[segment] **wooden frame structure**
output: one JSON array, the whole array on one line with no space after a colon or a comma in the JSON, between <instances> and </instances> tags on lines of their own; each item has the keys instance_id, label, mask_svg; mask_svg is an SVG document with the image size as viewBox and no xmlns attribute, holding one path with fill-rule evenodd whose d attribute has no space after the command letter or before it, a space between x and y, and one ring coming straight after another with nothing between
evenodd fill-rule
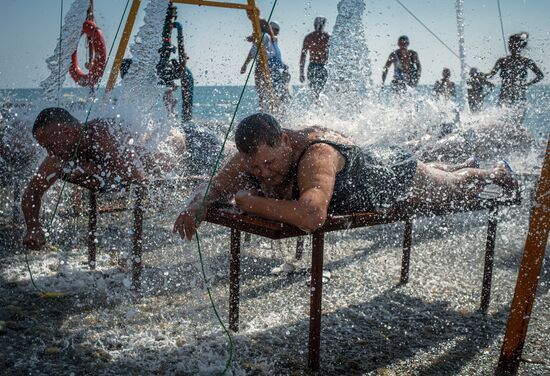
<instances>
[{"instance_id":1,"label":"wooden frame structure","mask_svg":"<svg viewBox=\"0 0 550 376\"><path fill-rule=\"evenodd\" d=\"M483 278L481 296L480 310L485 313L489 305L493 265L498 209L502 206L520 204L519 192L513 197L507 199L496 196L485 198L475 198L458 203L448 202L433 204L419 204L403 203L385 211L356 213L329 217L323 226L313 233L311 269L308 366L314 370L318 370L320 366L322 279L324 244L324 234L327 232L399 222L405 222L403 244L403 253L400 282L402 284L407 283L409 278L409 268L412 239L412 224L415 217L433 216L481 210L488 210L488 225ZM238 332L240 276L240 249L241 231L273 239L280 239L308 235L294 226L234 212L221 208L210 208L204 221L231 228L230 258L229 307L229 328Z\"/></svg>"},{"instance_id":2,"label":"wooden frame structure","mask_svg":"<svg viewBox=\"0 0 550 376\"><path fill-rule=\"evenodd\" d=\"M534 302L550 230L550 137L549 137L544 160L535 197L535 203L531 213L528 233L520 266L504 339L498 364L495 374L499 376L504 375L516 375L518 368L527 332L532 309Z\"/></svg>"},{"instance_id":3,"label":"wooden frame structure","mask_svg":"<svg viewBox=\"0 0 550 376\"><path fill-rule=\"evenodd\" d=\"M115 57L110 73L106 87L107 92L112 90L116 82L125 53L135 23L136 17L142 0L133 0ZM245 10L252 24L255 39L257 44L261 41L262 34L260 27L260 20L259 16L260 12L255 3L255 0L247 0L247 4L216 1L202 0L172 0L173 3L203 6L220 7L224 8ZM259 49L259 58L262 72L267 82L269 82L270 72L268 65L267 57L264 49ZM267 89L271 91L271 86L268 85Z\"/></svg>"}]
</instances>

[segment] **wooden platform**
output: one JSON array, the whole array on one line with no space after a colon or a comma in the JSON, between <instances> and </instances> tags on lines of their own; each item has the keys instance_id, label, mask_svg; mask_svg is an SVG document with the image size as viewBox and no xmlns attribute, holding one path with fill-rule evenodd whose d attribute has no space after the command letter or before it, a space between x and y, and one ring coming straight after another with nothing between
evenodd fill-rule
<instances>
[{"instance_id":1,"label":"wooden platform","mask_svg":"<svg viewBox=\"0 0 550 376\"><path fill-rule=\"evenodd\" d=\"M316 371L320 366L320 348L323 257L324 253L324 233L329 232L399 222L404 222L403 253L400 284L408 283L409 273L410 253L412 241L412 226L414 218L484 210L489 211L483 280L482 285L480 310L485 313L489 307L495 242L498 209L503 206L515 205L520 203L519 191L512 197L502 197L496 192L485 192L481 195L459 202L420 203L402 202L387 210L371 212L360 212L347 215L338 215L329 217L323 226L312 233L312 253L310 294L309 367ZM240 213L235 208L221 207L209 208L205 221L227 227L231 229L230 253L229 326L231 330L238 331L239 313L240 258L240 247L241 231L273 239L279 239L303 236L308 234L293 226Z\"/></svg>"}]
</instances>

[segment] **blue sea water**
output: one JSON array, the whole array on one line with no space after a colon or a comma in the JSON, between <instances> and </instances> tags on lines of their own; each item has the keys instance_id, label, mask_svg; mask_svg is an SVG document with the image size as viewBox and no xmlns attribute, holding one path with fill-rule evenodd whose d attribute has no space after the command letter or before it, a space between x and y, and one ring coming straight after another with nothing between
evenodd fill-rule
<instances>
[{"instance_id":1,"label":"blue sea water","mask_svg":"<svg viewBox=\"0 0 550 376\"><path fill-rule=\"evenodd\" d=\"M240 119L251 113L258 111L257 98L254 86L247 86L243 93L241 86L196 86L194 93L193 117L198 120L229 122L232 117L242 92L242 95L236 119ZM539 85L531 86L528 91L528 103L527 112L524 124L536 137L546 138L550 129L550 85ZM14 89L0 89L0 104L11 103L22 105L31 104L42 96L41 88L16 88ZM89 90L85 88L62 88L59 94L60 102L62 106L80 102L84 103L89 97ZM497 87L486 99L485 106L489 107L496 106L498 91ZM388 89L379 95L380 101L389 103L392 99L392 95ZM432 86L422 85L417 90L422 94L428 94ZM104 88L99 88L96 92L96 97L101 98L104 93ZM301 87L294 87L292 91L297 92ZM117 93L115 87L114 95L116 99Z\"/></svg>"}]
</instances>

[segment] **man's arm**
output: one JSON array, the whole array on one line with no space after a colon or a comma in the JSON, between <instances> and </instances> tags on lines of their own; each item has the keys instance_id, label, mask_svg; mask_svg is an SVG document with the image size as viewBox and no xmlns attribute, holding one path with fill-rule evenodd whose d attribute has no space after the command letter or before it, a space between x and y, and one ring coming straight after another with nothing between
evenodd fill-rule
<instances>
[{"instance_id":1,"label":"man's arm","mask_svg":"<svg viewBox=\"0 0 550 376\"><path fill-rule=\"evenodd\" d=\"M481 74L480 79L481 84L487 86L491 89L493 89L495 85L486 78L488 76L484 75L486 74L480 73Z\"/></svg>"},{"instance_id":2,"label":"man's arm","mask_svg":"<svg viewBox=\"0 0 550 376\"><path fill-rule=\"evenodd\" d=\"M250 62L251 61L252 61L255 55L255 51L253 47L249 52L246 59L245 58L245 62L244 62L240 72L242 74L246 73L247 67Z\"/></svg>"},{"instance_id":3,"label":"man's arm","mask_svg":"<svg viewBox=\"0 0 550 376\"><path fill-rule=\"evenodd\" d=\"M413 62L416 67L416 82L418 82L421 76L422 69L421 64L418 55L419 54L415 51L414 50L412 55L413 59Z\"/></svg>"},{"instance_id":4,"label":"man's arm","mask_svg":"<svg viewBox=\"0 0 550 376\"><path fill-rule=\"evenodd\" d=\"M300 57L300 82L304 82L305 80L304 70L305 66L306 57L308 49L307 36L304 39Z\"/></svg>"},{"instance_id":5,"label":"man's arm","mask_svg":"<svg viewBox=\"0 0 550 376\"><path fill-rule=\"evenodd\" d=\"M337 172L344 165L343 157L331 146L324 144L317 144L310 147L300 163L298 174L298 182L300 189L300 196L298 200L280 200L254 196L247 192L239 192L236 197L236 201L239 208L253 214L269 219L287 223L295 226L307 232L313 232L324 224L327 217L328 208L333 192Z\"/></svg>"},{"instance_id":6,"label":"man's arm","mask_svg":"<svg viewBox=\"0 0 550 376\"><path fill-rule=\"evenodd\" d=\"M247 168L247 162L242 154L236 153L216 175L213 179L209 190L205 198L206 184L202 184L190 197L187 201L183 210L179 215L174 225L173 233L179 233L182 239L185 238L191 240L204 216L208 207L213 203L229 198L240 190L245 189L248 182L246 178Z\"/></svg>"},{"instance_id":7,"label":"man's arm","mask_svg":"<svg viewBox=\"0 0 550 376\"><path fill-rule=\"evenodd\" d=\"M544 75L542 71L541 71L533 60L529 59L528 62L528 67L534 72L536 76L534 79L527 83L527 87L528 86L532 85L540 81L544 78Z\"/></svg>"},{"instance_id":8,"label":"man's arm","mask_svg":"<svg viewBox=\"0 0 550 376\"><path fill-rule=\"evenodd\" d=\"M384 85L385 81L387 76L388 70L392 63L393 63L392 54L390 54L383 69L382 76L382 85Z\"/></svg>"},{"instance_id":9,"label":"man's arm","mask_svg":"<svg viewBox=\"0 0 550 376\"><path fill-rule=\"evenodd\" d=\"M40 223L39 217L42 197L47 190L58 180L62 173L62 164L61 160L55 157L47 156L39 167L37 172L33 176L30 181L22 196L21 207L24 217L26 225L26 233L23 238L22 243L27 247L33 249L38 249L45 244L45 236Z\"/></svg>"},{"instance_id":10,"label":"man's arm","mask_svg":"<svg viewBox=\"0 0 550 376\"><path fill-rule=\"evenodd\" d=\"M486 79L487 78L491 78L501 69L501 65L503 60L503 58L499 58L501 59L498 59L493 68L489 73L485 74Z\"/></svg>"}]
</instances>

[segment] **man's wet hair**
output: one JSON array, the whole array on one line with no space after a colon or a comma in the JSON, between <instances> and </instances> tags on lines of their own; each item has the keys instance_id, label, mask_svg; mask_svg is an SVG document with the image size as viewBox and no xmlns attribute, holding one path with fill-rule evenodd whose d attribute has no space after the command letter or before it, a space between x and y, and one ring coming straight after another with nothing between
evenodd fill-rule
<instances>
[{"instance_id":1,"label":"man's wet hair","mask_svg":"<svg viewBox=\"0 0 550 376\"><path fill-rule=\"evenodd\" d=\"M278 122L273 116L266 113L257 113L247 117L240 122L237 126L235 134L235 141L237 149L241 152L248 155L254 154L259 146L264 145L275 147L281 144L282 129Z\"/></svg>"},{"instance_id":2,"label":"man's wet hair","mask_svg":"<svg viewBox=\"0 0 550 376\"><path fill-rule=\"evenodd\" d=\"M65 124L69 123L73 124L77 119L72 116L68 111L62 108L58 107L50 107L52 108L47 108L41 111L34 122L32 132L33 136L35 136L38 129L45 127L51 124Z\"/></svg>"},{"instance_id":3,"label":"man's wet hair","mask_svg":"<svg viewBox=\"0 0 550 376\"><path fill-rule=\"evenodd\" d=\"M518 47L520 49L527 47L527 42L529 35L527 32L522 32L510 36L508 42L510 50L514 47Z\"/></svg>"},{"instance_id":4,"label":"man's wet hair","mask_svg":"<svg viewBox=\"0 0 550 376\"><path fill-rule=\"evenodd\" d=\"M409 39L408 36L404 35L401 35L398 39L398 43L404 42L409 43Z\"/></svg>"}]
</instances>

